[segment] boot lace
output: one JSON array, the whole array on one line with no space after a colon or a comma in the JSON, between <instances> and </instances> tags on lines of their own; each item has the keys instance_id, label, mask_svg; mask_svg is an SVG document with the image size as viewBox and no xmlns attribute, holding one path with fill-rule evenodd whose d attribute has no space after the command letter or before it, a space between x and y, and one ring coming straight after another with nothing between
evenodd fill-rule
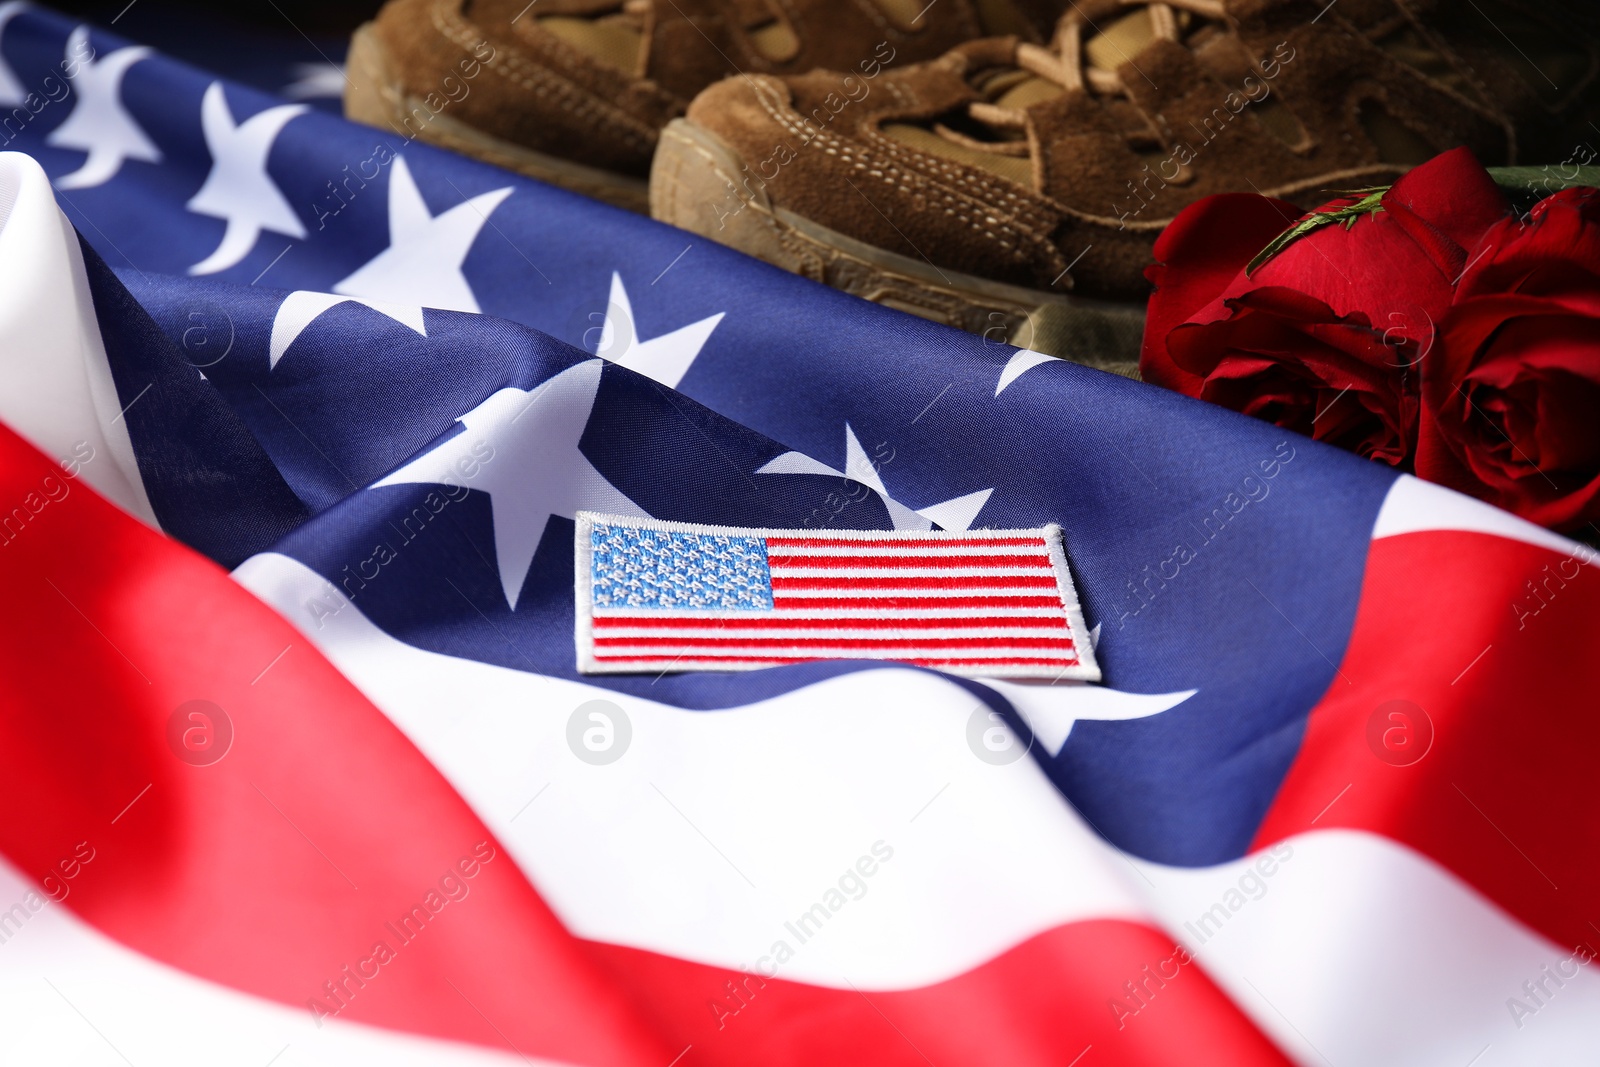
<instances>
[{"instance_id":1,"label":"boot lace","mask_svg":"<svg viewBox=\"0 0 1600 1067\"><path fill-rule=\"evenodd\" d=\"M1128 91L1119 73L1086 63L1087 43L1099 32L1082 5L1074 2L1058 21L1052 41L1045 47L1023 42L1018 45L1015 60L1017 69L1067 92L1081 91L1096 96L1128 96ZM1212 23L1225 21L1223 0L1111 0L1107 3L1089 5L1103 15L1144 7L1149 15L1152 38L1182 43L1185 32L1190 29L1193 15ZM993 102L1018 84L1017 77L1000 77L988 81L990 100L970 102L966 112L972 120L1000 131L1025 128L1026 111Z\"/></svg>"}]
</instances>

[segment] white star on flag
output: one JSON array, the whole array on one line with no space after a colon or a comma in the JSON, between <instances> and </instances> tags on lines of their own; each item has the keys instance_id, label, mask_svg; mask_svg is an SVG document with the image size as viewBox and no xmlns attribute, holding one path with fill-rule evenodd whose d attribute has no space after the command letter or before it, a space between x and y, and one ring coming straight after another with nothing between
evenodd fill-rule
<instances>
[{"instance_id":1,"label":"white star on flag","mask_svg":"<svg viewBox=\"0 0 1600 1067\"><path fill-rule=\"evenodd\" d=\"M846 465L843 471L834 469L798 451L785 452L758 469L756 474L793 474L828 475L851 479L870 488L882 501L888 512L895 530L929 530L935 522L944 530L967 531L992 493L991 487L919 509L913 509L893 498L887 490L876 468L847 422L846 427Z\"/></svg>"},{"instance_id":2,"label":"white star on flag","mask_svg":"<svg viewBox=\"0 0 1600 1067\"><path fill-rule=\"evenodd\" d=\"M462 264L491 212L514 191L510 186L477 195L435 217L430 212L402 156L396 156L392 162L388 190L390 246L333 287L336 293L374 298L396 303L476 313L481 310L472 290L462 272Z\"/></svg>"},{"instance_id":3,"label":"white star on flag","mask_svg":"<svg viewBox=\"0 0 1600 1067\"><path fill-rule=\"evenodd\" d=\"M1052 756L1058 755L1078 721L1130 721L1163 713L1183 703L1199 691L1193 689L1167 693L1149 694L1126 692L1100 685L1076 681L1059 681L1041 685L1000 679L985 679L983 684L996 690L1010 702L1044 748Z\"/></svg>"},{"instance_id":4,"label":"white star on flag","mask_svg":"<svg viewBox=\"0 0 1600 1067\"><path fill-rule=\"evenodd\" d=\"M426 337L422 307L395 304L363 298L308 291L294 291L281 303L274 316L269 343L269 369L274 368L298 336L319 316L333 307L345 303L357 303L376 311L408 327L420 335Z\"/></svg>"},{"instance_id":5,"label":"white star on flag","mask_svg":"<svg viewBox=\"0 0 1600 1067\"><path fill-rule=\"evenodd\" d=\"M307 234L302 223L267 172L268 155L277 136L289 121L310 109L305 105L284 105L264 110L240 124L235 124L220 80L208 86L201 107L202 129L213 163L203 186L186 205L189 211L225 220L227 226L217 250L187 270L190 275L210 274L227 269L242 261L254 247L262 229L304 240Z\"/></svg>"},{"instance_id":6,"label":"white star on flag","mask_svg":"<svg viewBox=\"0 0 1600 1067\"><path fill-rule=\"evenodd\" d=\"M529 391L511 387L500 389L457 420L465 429L376 482L372 488L403 484L459 485L491 495L496 557L505 598L513 610L550 517L574 518L579 509L649 518L648 513L611 484L579 450L579 442L588 424L605 364L596 358L571 367ZM476 467L476 473L468 479L462 472Z\"/></svg>"},{"instance_id":7,"label":"white star on flag","mask_svg":"<svg viewBox=\"0 0 1600 1067\"><path fill-rule=\"evenodd\" d=\"M76 104L63 122L45 138L48 145L88 152L87 158L78 169L54 181L60 189L81 189L101 185L115 176L126 159L160 163L163 156L120 101L120 86L129 67L151 54L151 49L140 46L123 48L94 60L83 60L72 83ZM83 54L88 38L88 27L78 26L69 37L65 53L68 62Z\"/></svg>"},{"instance_id":8,"label":"white star on flag","mask_svg":"<svg viewBox=\"0 0 1600 1067\"><path fill-rule=\"evenodd\" d=\"M597 343L597 356L639 373L671 388L676 388L725 314L721 312L648 340L640 337L630 300L619 273L614 272L606 315Z\"/></svg>"},{"instance_id":9,"label":"white star on flag","mask_svg":"<svg viewBox=\"0 0 1600 1067\"><path fill-rule=\"evenodd\" d=\"M1029 370L1041 365L1054 362L1057 358L1034 350L1020 349L1012 355L1003 369L996 386L994 396L997 397L1010 385Z\"/></svg>"},{"instance_id":10,"label":"white star on flag","mask_svg":"<svg viewBox=\"0 0 1600 1067\"><path fill-rule=\"evenodd\" d=\"M347 82L343 66L329 62L300 62L291 66L297 80L281 88L281 95L291 100L303 100L321 98L341 99Z\"/></svg>"}]
</instances>

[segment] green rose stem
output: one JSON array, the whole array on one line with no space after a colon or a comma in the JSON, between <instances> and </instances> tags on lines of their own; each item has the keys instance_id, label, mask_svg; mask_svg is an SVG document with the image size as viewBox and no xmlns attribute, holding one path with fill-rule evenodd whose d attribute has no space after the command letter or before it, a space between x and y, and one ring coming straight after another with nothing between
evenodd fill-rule
<instances>
[{"instance_id":1,"label":"green rose stem","mask_svg":"<svg viewBox=\"0 0 1600 1067\"><path fill-rule=\"evenodd\" d=\"M1563 189L1581 186L1600 187L1600 166L1567 166L1563 164L1556 167L1506 167L1488 168L1488 172L1496 185L1508 198L1517 214L1525 214L1538 201ZM1382 210L1381 200L1390 187L1382 186L1339 192L1353 201L1332 208L1312 212L1275 238L1246 266L1245 273L1248 277L1296 240L1326 225L1343 222L1348 230L1362 215L1373 215ZM1572 170L1572 177L1564 176L1563 170Z\"/></svg>"}]
</instances>

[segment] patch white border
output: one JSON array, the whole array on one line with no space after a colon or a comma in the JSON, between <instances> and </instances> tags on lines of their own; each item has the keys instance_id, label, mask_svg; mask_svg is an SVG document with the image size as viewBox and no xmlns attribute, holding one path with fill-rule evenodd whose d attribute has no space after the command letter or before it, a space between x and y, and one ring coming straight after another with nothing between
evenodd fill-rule
<instances>
[{"instance_id":1,"label":"patch white border","mask_svg":"<svg viewBox=\"0 0 1600 1067\"><path fill-rule=\"evenodd\" d=\"M1102 677L1070 572L1063 530L1056 523L1033 529L950 531L817 530L728 527L581 511L575 515L575 639L577 670L585 675L655 673L658 664L639 661L613 661L601 664L593 654L592 529L597 523L693 534L753 537L803 537L843 541L860 540L997 539L1023 537L1042 537L1053 568L1058 593L1078 658L1077 664L1053 670L1039 667L1011 666L987 670L980 667L934 668L942 673L966 677L1099 682ZM726 661L683 659L674 662L668 669L674 673L697 670L730 672L766 669L754 666L730 666ZM861 657L877 663L900 664L905 661Z\"/></svg>"}]
</instances>

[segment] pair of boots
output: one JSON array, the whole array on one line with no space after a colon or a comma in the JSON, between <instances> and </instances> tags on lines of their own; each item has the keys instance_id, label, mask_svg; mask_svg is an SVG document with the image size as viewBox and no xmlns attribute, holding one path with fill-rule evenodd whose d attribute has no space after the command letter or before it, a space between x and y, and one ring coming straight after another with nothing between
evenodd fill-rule
<instances>
[{"instance_id":1,"label":"pair of boots","mask_svg":"<svg viewBox=\"0 0 1600 1067\"><path fill-rule=\"evenodd\" d=\"M1600 10L1581 0L1066 0L944 0L394 0L352 41L346 107L350 117L439 144L640 211L841 289L1026 348L1117 364L1137 351L1152 241L1179 210L1208 193L1256 191L1312 207L1337 191L1386 184L1412 165L1464 144L1487 165L1563 160L1600 136Z\"/></svg>"}]
</instances>

